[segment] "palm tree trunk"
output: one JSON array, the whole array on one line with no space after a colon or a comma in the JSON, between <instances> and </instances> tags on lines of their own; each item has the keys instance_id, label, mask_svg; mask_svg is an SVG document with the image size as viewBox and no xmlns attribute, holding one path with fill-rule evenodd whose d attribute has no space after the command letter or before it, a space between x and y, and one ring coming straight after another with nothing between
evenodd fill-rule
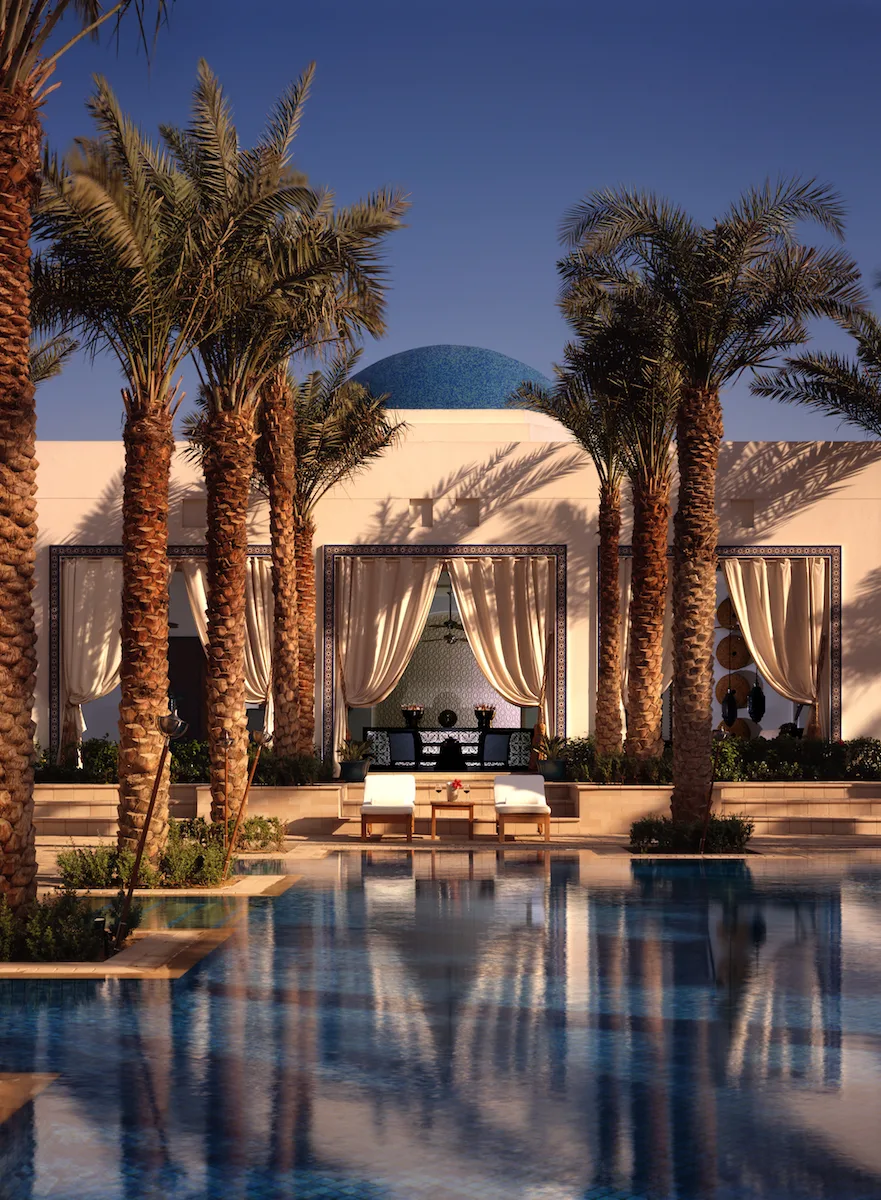
<instances>
[{"instance_id":1,"label":"palm tree trunk","mask_svg":"<svg viewBox=\"0 0 881 1200\"><path fill-rule=\"evenodd\" d=\"M267 480L269 493L274 609L272 675L274 710L274 748L277 755L295 755L299 749L299 642L295 505L296 485L295 422L293 400L285 373L280 371L268 384L263 397L264 436L268 462Z\"/></svg>"},{"instance_id":2,"label":"palm tree trunk","mask_svg":"<svg viewBox=\"0 0 881 1200\"><path fill-rule=\"evenodd\" d=\"M235 816L244 794L247 771L247 725L245 687L245 604L247 565L247 517L254 460L255 434L251 415L221 410L212 414L209 424L205 469L207 496L207 632L207 692L206 701L213 821L223 820L226 764L222 733L227 730L231 738L228 751L228 815Z\"/></svg>"},{"instance_id":3,"label":"palm tree trunk","mask_svg":"<svg viewBox=\"0 0 881 1200\"><path fill-rule=\"evenodd\" d=\"M667 546L670 509L669 483L650 483L635 481L633 485L633 555L630 612L630 639L628 669L627 732L624 748L626 754L644 759L659 756L664 748L661 733L663 666L663 640L668 580Z\"/></svg>"},{"instance_id":4,"label":"palm tree trunk","mask_svg":"<svg viewBox=\"0 0 881 1200\"><path fill-rule=\"evenodd\" d=\"M10 92L0 91L0 893L14 909L27 902L35 895L36 864L33 819L34 700L36 661L36 640L32 596L36 543L36 419L33 388L29 375L30 306L30 256L31 208L38 194L41 130L36 107L26 88L18 87Z\"/></svg>"},{"instance_id":5,"label":"palm tree trunk","mask_svg":"<svg viewBox=\"0 0 881 1200\"><path fill-rule=\"evenodd\" d=\"M314 525L309 517L297 520L296 535L299 648L299 695L300 699L299 734L299 753L310 754L314 753L315 738L315 648L317 615L316 584L313 540L314 536Z\"/></svg>"},{"instance_id":6,"label":"palm tree trunk","mask_svg":"<svg viewBox=\"0 0 881 1200\"><path fill-rule=\"evenodd\" d=\"M620 617L619 550L621 516L620 485L603 483L600 490L599 516L598 520L600 544L599 581L599 608L600 636L595 728L596 752L605 755L621 752L622 739Z\"/></svg>"},{"instance_id":7,"label":"palm tree trunk","mask_svg":"<svg viewBox=\"0 0 881 1200\"><path fill-rule=\"evenodd\" d=\"M673 748L674 788L671 805L674 819L694 821L703 818L711 784L712 762L712 725L713 641L716 588L718 521L715 506L716 473L723 428L722 410L718 392L689 386L683 390L677 415L677 450L680 478L678 507L674 520L673 597L673 667L674 671Z\"/></svg>"},{"instance_id":8,"label":"palm tree trunk","mask_svg":"<svg viewBox=\"0 0 881 1200\"><path fill-rule=\"evenodd\" d=\"M171 413L166 406L163 411L127 417L124 433L125 471L123 502L123 570L121 636L122 640L119 765L119 848L136 850L164 742L156 721L167 710L169 685L168 668L168 505L171 459L174 448ZM146 845L147 854L155 862L164 847L168 828L168 770L164 772Z\"/></svg>"}]
</instances>

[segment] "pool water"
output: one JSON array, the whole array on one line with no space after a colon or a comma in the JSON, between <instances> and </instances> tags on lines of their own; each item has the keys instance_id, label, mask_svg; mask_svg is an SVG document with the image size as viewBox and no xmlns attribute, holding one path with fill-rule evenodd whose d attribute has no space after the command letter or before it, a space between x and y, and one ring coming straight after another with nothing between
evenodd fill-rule
<instances>
[{"instance_id":1,"label":"pool water","mask_svg":"<svg viewBox=\"0 0 881 1200\"><path fill-rule=\"evenodd\" d=\"M277 866L301 876L287 892L269 899L150 902L150 924L233 924L230 939L178 981L0 983L0 1072L50 1073L58 1077L0 1126L1 1200L384 1198L575 1200L606 1198L878 1200L881 1195L881 867L856 861L632 862L623 856L528 852L437 853L372 850Z\"/></svg>"}]
</instances>

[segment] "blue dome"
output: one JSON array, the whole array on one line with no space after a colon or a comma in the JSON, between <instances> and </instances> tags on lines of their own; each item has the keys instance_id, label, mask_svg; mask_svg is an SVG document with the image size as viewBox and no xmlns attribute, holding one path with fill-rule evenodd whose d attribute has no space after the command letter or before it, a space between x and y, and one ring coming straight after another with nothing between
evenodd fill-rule
<instances>
[{"instance_id":1,"label":"blue dome","mask_svg":"<svg viewBox=\"0 0 881 1200\"><path fill-rule=\"evenodd\" d=\"M491 409L504 408L511 393L524 381L548 385L548 379L536 370L517 360L493 351L477 347L444 344L420 347L392 355L368 366L354 376L355 380L369 387L374 395L388 394L390 407L402 409Z\"/></svg>"}]
</instances>

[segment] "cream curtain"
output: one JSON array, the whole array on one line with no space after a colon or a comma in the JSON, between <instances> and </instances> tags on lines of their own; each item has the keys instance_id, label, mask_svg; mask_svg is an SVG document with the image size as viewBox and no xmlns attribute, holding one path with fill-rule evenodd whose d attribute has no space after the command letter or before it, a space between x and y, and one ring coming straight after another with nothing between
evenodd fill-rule
<instances>
[{"instance_id":1,"label":"cream curtain","mask_svg":"<svg viewBox=\"0 0 881 1200\"><path fill-rule=\"evenodd\" d=\"M448 564L458 607L470 646L481 669L491 686L510 703L523 707L539 707L545 728L550 734L554 729L551 677L552 665L551 643L555 626L555 593L554 560L545 555L516 557L453 558Z\"/></svg>"},{"instance_id":2,"label":"cream curtain","mask_svg":"<svg viewBox=\"0 0 881 1200\"><path fill-rule=\"evenodd\" d=\"M273 726L271 660L273 629L273 603L270 559L254 556L248 558L246 586L246 619L245 674L246 702L256 704L265 704L265 729L271 733ZM207 565L203 560L185 559L181 563L191 610L202 646L207 646Z\"/></svg>"},{"instance_id":3,"label":"cream curtain","mask_svg":"<svg viewBox=\"0 0 881 1200\"><path fill-rule=\"evenodd\" d=\"M80 741L86 729L81 705L101 698L114 690L120 680L121 648L120 622L122 579L122 561L116 558L69 558L62 561L61 625L63 706L61 748Z\"/></svg>"},{"instance_id":4,"label":"cream curtain","mask_svg":"<svg viewBox=\"0 0 881 1200\"><path fill-rule=\"evenodd\" d=\"M335 600L336 682L334 753L346 735L347 707L370 707L382 701L394 690L412 656L426 624L443 565L442 560L428 557L346 557L337 560Z\"/></svg>"},{"instance_id":5,"label":"cream curtain","mask_svg":"<svg viewBox=\"0 0 881 1200\"><path fill-rule=\"evenodd\" d=\"M811 705L812 711L807 730L808 736L829 735L828 697L822 684L828 651L829 625L828 561L820 555L788 558L724 558L722 565L729 592L742 632L759 671L775 691L792 701Z\"/></svg>"},{"instance_id":6,"label":"cream curtain","mask_svg":"<svg viewBox=\"0 0 881 1200\"><path fill-rule=\"evenodd\" d=\"M620 621L622 680L622 705L626 708L629 675L630 629L630 603L632 591L632 558L626 557L619 560L620 612ZM672 640L672 588L668 585L667 600L664 619L662 672L662 693L670 686L673 676Z\"/></svg>"}]
</instances>

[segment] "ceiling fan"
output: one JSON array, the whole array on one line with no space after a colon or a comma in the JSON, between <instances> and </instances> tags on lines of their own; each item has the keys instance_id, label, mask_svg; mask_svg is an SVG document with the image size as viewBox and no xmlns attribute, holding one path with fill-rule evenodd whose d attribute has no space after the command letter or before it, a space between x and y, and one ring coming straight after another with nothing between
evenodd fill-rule
<instances>
[{"instance_id":1,"label":"ceiling fan","mask_svg":"<svg viewBox=\"0 0 881 1200\"><path fill-rule=\"evenodd\" d=\"M422 640L426 642L445 642L448 646L467 641L462 623L453 617L452 606L453 597L451 588L448 594L449 607L447 619L439 622L428 622L425 630L445 631L438 636L424 636Z\"/></svg>"}]
</instances>

